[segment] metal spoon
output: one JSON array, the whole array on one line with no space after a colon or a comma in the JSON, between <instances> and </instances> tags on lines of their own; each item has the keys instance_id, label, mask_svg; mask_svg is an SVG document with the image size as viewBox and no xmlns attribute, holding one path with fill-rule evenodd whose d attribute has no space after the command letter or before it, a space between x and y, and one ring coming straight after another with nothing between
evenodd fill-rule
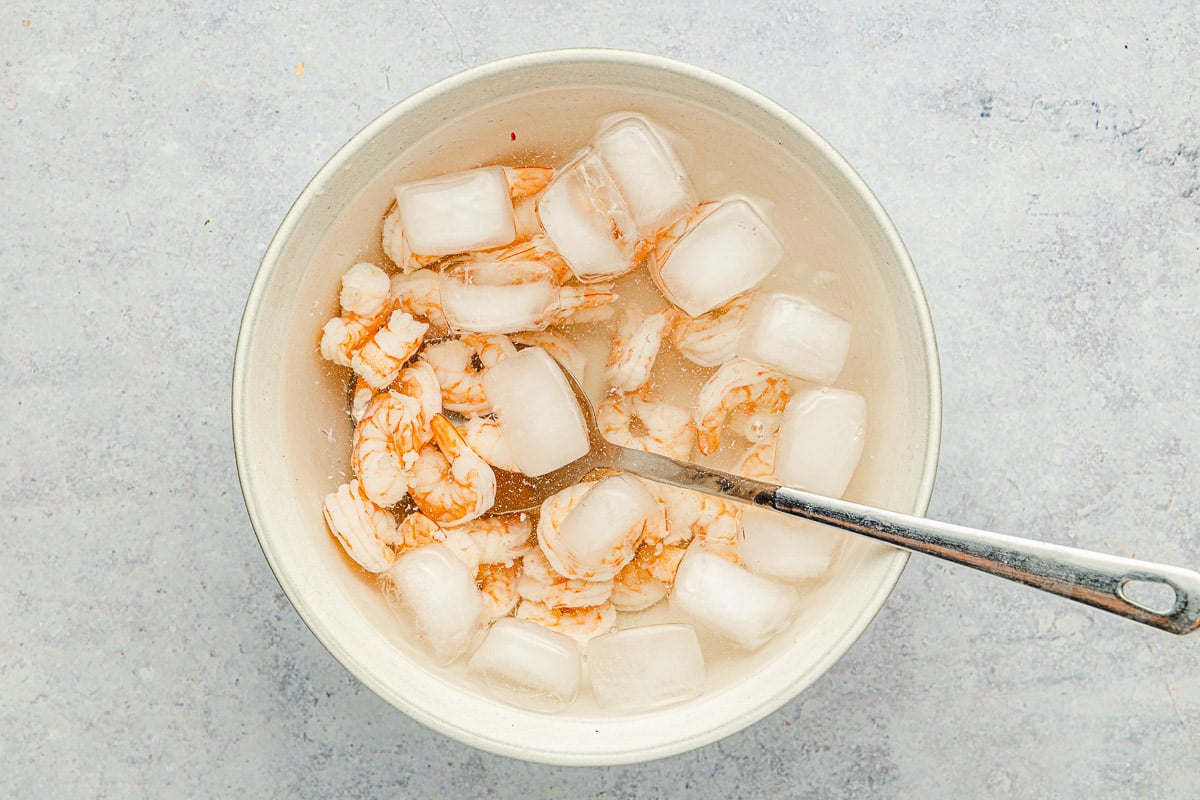
<instances>
[{"instance_id":1,"label":"metal spoon","mask_svg":"<svg viewBox=\"0 0 1200 800\"><path fill-rule=\"evenodd\" d=\"M702 466L612 444L599 431L591 403L571 374L563 371L578 400L588 432L590 450L585 456L547 475L531 478L518 473L497 470L497 499L492 511L509 512L536 508L546 498L597 470L615 470L631 473L650 480L723 497L815 521L1022 583L1176 634L1187 634L1200 627L1200 573L1182 568L1104 554L985 531L876 508L728 474Z\"/></svg>"}]
</instances>

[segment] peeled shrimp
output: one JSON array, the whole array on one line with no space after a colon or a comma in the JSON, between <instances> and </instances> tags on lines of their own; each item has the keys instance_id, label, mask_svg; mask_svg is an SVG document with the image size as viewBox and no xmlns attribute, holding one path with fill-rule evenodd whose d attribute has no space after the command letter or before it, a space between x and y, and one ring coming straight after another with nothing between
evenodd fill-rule
<instances>
[{"instance_id":1,"label":"peeled shrimp","mask_svg":"<svg viewBox=\"0 0 1200 800\"><path fill-rule=\"evenodd\" d=\"M518 585L520 596L524 599L553 608L569 608L593 606L606 602L610 596L613 588L613 580L594 581L566 578L555 571L540 549L534 547L522 559L523 566Z\"/></svg>"},{"instance_id":2,"label":"peeled shrimp","mask_svg":"<svg viewBox=\"0 0 1200 800\"><path fill-rule=\"evenodd\" d=\"M367 407L376 393L363 379L355 374L350 391L350 405L349 412L353 422L356 426L365 415Z\"/></svg>"},{"instance_id":3,"label":"peeled shrimp","mask_svg":"<svg viewBox=\"0 0 1200 800\"><path fill-rule=\"evenodd\" d=\"M382 389L395 380L401 368L421 348L428 325L418 321L406 312L397 309L391 313L386 323L372 334L350 358L350 367L375 389Z\"/></svg>"},{"instance_id":4,"label":"peeled shrimp","mask_svg":"<svg viewBox=\"0 0 1200 800\"><path fill-rule=\"evenodd\" d=\"M401 370L394 384L395 390L404 395L415 399L419 405L420 445L428 443L432 438L431 422L433 417L442 412L442 400L440 387L436 374L431 366L424 362L418 361L407 366Z\"/></svg>"},{"instance_id":5,"label":"peeled shrimp","mask_svg":"<svg viewBox=\"0 0 1200 800\"><path fill-rule=\"evenodd\" d=\"M368 405L360 422L356 425L352 439L351 465L361 484L363 492L377 505L387 507L399 502L408 491L408 472L417 459L417 453L421 446L421 409L418 400L390 390L375 395Z\"/></svg>"},{"instance_id":6,"label":"peeled shrimp","mask_svg":"<svg viewBox=\"0 0 1200 800\"><path fill-rule=\"evenodd\" d=\"M478 518L494 504L496 492L496 479L491 467L468 447L451 422L444 415L436 414L431 421L434 443L422 448L411 472L409 493L420 510L441 526L453 526Z\"/></svg>"},{"instance_id":7,"label":"peeled shrimp","mask_svg":"<svg viewBox=\"0 0 1200 800\"><path fill-rule=\"evenodd\" d=\"M780 482L774 474L774 464L776 452L776 446L774 442L762 444L752 444L739 459L733 470L744 477L776 483Z\"/></svg>"},{"instance_id":8,"label":"peeled shrimp","mask_svg":"<svg viewBox=\"0 0 1200 800\"><path fill-rule=\"evenodd\" d=\"M496 259L501 262L516 261L535 261L547 267L556 282L563 284L574 279L574 275L565 261L554 247L552 242L544 234L538 233L528 239L509 246L496 255Z\"/></svg>"},{"instance_id":9,"label":"peeled shrimp","mask_svg":"<svg viewBox=\"0 0 1200 800\"><path fill-rule=\"evenodd\" d=\"M320 343L320 352L323 358L341 366L350 367L355 354L373 333L377 324L382 324L382 318L378 321L347 316L331 318L323 327Z\"/></svg>"},{"instance_id":10,"label":"peeled shrimp","mask_svg":"<svg viewBox=\"0 0 1200 800\"><path fill-rule=\"evenodd\" d=\"M702 454L711 454L719 448L721 430L728 416L736 410L778 419L782 413L790 396L790 388L787 377L781 373L746 359L736 358L720 366L700 390L695 413L698 447Z\"/></svg>"},{"instance_id":11,"label":"peeled shrimp","mask_svg":"<svg viewBox=\"0 0 1200 800\"><path fill-rule=\"evenodd\" d=\"M519 559L533 549L532 534L532 523L527 513L518 513L484 517L465 523L454 530L465 532L476 542L480 549L480 561L485 564L500 564L509 563Z\"/></svg>"},{"instance_id":12,"label":"peeled shrimp","mask_svg":"<svg viewBox=\"0 0 1200 800\"><path fill-rule=\"evenodd\" d=\"M617 620L617 610L611 602L605 602L597 606L574 608L552 608L537 602L522 600L514 613L517 618L535 622L551 630L572 637L583 645L592 638L610 632L616 628Z\"/></svg>"},{"instance_id":13,"label":"peeled shrimp","mask_svg":"<svg viewBox=\"0 0 1200 800\"><path fill-rule=\"evenodd\" d=\"M484 608L488 618L492 620L508 615L516 606L520 598L517 589L520 566L517 562L505 563L481 563L476 574L476 583L483 596Z\"/></svg>"},{"instance_id":14,"label":"peeled shrimp","mask_svg":"<svg viewBox=\"0 0 1200 800\"><path fill-rule=\"evenodd\" d=\"M611 601L618 610L628 612L645 610L667 596L680 562L686 551L683 547L662 545L642 544L633 558L615 578Z\"/></svg>"},{"instance_id":15,"label":"peeled shrimp","mask_svg":"<svg viewBox=\"0 0 1200 800\"><path fill-rule=\"evenodd\" d=\"M423 350L420 359L432 366L441 387L443 406L448 410L464 414L484 414L491 411L482 384L482 372L504 358L515 353L516 349L506 335L494 334L468 334L459 339L450 339L428 346Z\"/></svg>"},{"instance_id":16,"label":"peeled shrimp","mask_svg":"<svg viewBox=\"0 0 1200 800\"><path fill-rule=\"evenodd\" d=\"M736 503L702 493L647 481L642 481L663 509L666 519L666 533L661 540L661 544L667 546L678 546L697 541L707 550L734 563L738 563L737 543L743 529L742 510ZM660 543L648 537L645 543L653 545Z\"/></svg>"},{"instance_id":17,"label":"peeled shrimp","mask_svg":"<svg viewBox=\"0 0 1200 800\"><path fill-rule=\"evenodd\" d=\"M582 384L586 367L586 357L580 349L562 334L552 331L532 331L512 334L509 339L516 345L538 347L542 348L571 373Z\"/></svg>"},{"instance_id":18,"label":"peeled shrimp","mask_svg":"<svg viewBox=\"0 0 1200 800\"><path fill-rule=\"evenodd\" d=\"M454 527L443 528L420 511L408 514L398 527L403 540L396 546L402 550L437 543L446 546L472 573L480 567L482 551L478 543L461 529Z\"/></svg>"},{"instance_id":19,"label":"peeled shrimp","mask_svg":"<svg viewBox=\"0 0 1200 800\"><path fill-rule=\"evenodd\" d=\"M437 274L430 269L423 268L409 273L393 275L390 282L389 295L390 301L395 307L429 323L432 328L443 331L449 327L441 305L439 280Z\"/></svg>"},{"instance_id":20,"label":"peeled shrimp","mask_svg":"<svg viewBox=\"0 0 1200 800\"><path fill-rule=\"evenodd\" d=\"M397 556L391 545L401 541L396 522L391 513L375 504L363 491L359 480L355 479L325 497L323 513L329 530L338 539L346 553L364 569L374 573L384 572Z\"/></svg>"},{"instance_id":21,"label":"peeled shrimp","mask_svg":"<svg viewBox=\"0 0 1200 800\"><path fill-rule=\"evenodd\" d=\"M388 307L390 281L386 273L378 267L368 262L358 262L351 267L342 275L339 299L343 314L368 319L380 316Z\"/></svg>"},{"instance_id":22,"label":"peeled shrimp","mask_svg":"<svg viewBox=\"0 0 1200 800\"><path fill-rule=\"evenodd\" d=\"M596 419L602 435L615 444L655 453L685 461L690 457L695 440L695 426L690 414L685 409L663 402L647 400L642 392L607 397L596 409Z\"/></svg>"},{"instance_id":23,"label":"peeled shrimp","mask_svg":"<svg viewBox=\"0 0 1200 800\"><path fill-rule=\"evenodd\" d=\"M519 471L503 435L498 421L492 417L471 416L459 430L467 445L489 464L495 468L512 472Z\"/></svg>"},{"instance_id":24,"label":"peeled shrimp","mask_svg":"<svg viewBox=\"0 0 1200 800\"><path fill-rule=\"evenodd\" d=\"M546 322L550 325L582 324L603 321L611 318L613 311L611 305L618 297L612 290L612 284L592 284L590 285L568 285L560 287L558 301L546 312Z\"/></svg>"},{"instance_id":25,"label":"peeled shrimp","mask_svg":"<svg viewBox=\"0 0 1200 800\"><path fill-rule=\"evenodd\" d=\"M752 294L744 294L705 314L694 318L682 312L676 312L671 330L672 340L677 350L692 362L705 367L717 367L734 357L740 330L752 298Z\"/></svg>"},{"instance_id":26,"label":"peeled shrimp","mask_svg":"<svg viewBox=\"0 0 1200 800\"><path fill-rule=\"evenodd\" d=\"M662 311L646 316L638 307L628 306L618 322L616 333L605 370L605 378L610 388L617 392L632 392L643 386L649 379L671 316L671 311Z\"/></svg>"}]
</instances>

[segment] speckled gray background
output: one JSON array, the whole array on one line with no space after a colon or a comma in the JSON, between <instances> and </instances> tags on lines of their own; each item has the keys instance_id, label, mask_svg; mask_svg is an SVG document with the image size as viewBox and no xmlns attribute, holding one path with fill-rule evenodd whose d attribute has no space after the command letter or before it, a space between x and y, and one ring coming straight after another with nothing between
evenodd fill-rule
<instances>
[{"instance_id":1,"label":"speckled gray background","mask_svg":"<svg viewBox=\"0 0 1200 800\"><path fill-rule=\"evenodd\" d=\"M293 198L338 145L393 102L461 68L517 52L583 44L626 47L681 57L747 83L789 107L826 136L861 172L896 221L923 278L939 336L945 389L944 446L931 515L1092 548L1200 567L1200 332L1200 17L1191 1L943 4L719 2L457 3L130 3L4 3L0 15L0 508L0 795L11 797L851 797L1196 797L1200 789L1200 636L1184 640L930 559L914 558L886 608L855 648L806 693L749 730L698 751L648 764L610 769L550 769L480 753L420 727L364 689L320 647L284 599L255 542L238 490L229 427L229 382L239 316L262 251Z\"/></svg>"}]
</instances>

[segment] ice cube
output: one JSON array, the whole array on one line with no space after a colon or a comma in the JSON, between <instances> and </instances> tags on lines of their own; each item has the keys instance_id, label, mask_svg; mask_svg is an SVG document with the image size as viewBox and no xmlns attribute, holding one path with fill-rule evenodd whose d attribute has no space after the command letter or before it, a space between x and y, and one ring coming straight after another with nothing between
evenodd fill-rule
<instances>
[{"instance_id":1,"label":"ice cube","mask_svg":"<svg viewBox=\"0 0 1200 800\"><path fill-rule=\"evenodd\" d=\"M516 237L513 205L503 167L485 167L396 186L395 190L404 238L412 252L421 255L443 255L498 247L511 243Z\"/></svg>"},{"instance_id":2,"label":"ice cube","mask_svg":"<svg viewBox=\"0 0 1200 800\"><path fill-rule=\"evenodd\" d=\"M782 260L783 244L768 224L749 203L741 199L732 199L722 203L676 242L662 263L656 265L658 282L668 299L694 317L709 311L757 285Z\"/></svg>"},{"instance_id":3,"label":"ice cube","mask_svg":"<svg viewBox=\"0 0 1200 800\"><path fill-rule=\"evenodd\" d=\"M386 572L386 578L399 605L408 615L421 642L439 663L448 664L463 654L485 622L483 599L475 583L475 575L451 549L441 544L426 544L403 553Z\"/></svg>"},{"instance_id":4,"label":"ice cube","mask_svg":"<svg viewBox=\"0 0 1200 800\"><path fill-rule=\"evenodd\" d=\"M688 176L667 142L645 121L635 116L618 121L595 138L595 148L621 194L635 223L638 239L647 239L689 212L697 205L697 198Z\"/></svg>"},{"instance_id":5,"label":"ice cube","mask_svg":"<svg viewBox=\"0 0 1200 800\"><path fill-rule=\"evenodd\" d=\"M746 508L743 513L743 534L737 551L744 565L754 573L794 583L819 577L828 570L843 543L849 535L830 526L758 508Z\"/></svg>"},{"instance_id":6,"label":"ice cube","mask_svg":"<svg viewBox=\"0 0 1200 800\"><path fill-rule=\"evenodd\" d=\"M775 473L782 484L835 498L843 495L860 460L864 445L866 422L866 403L862 396L852 391L827 387L817 387L793 394L785 410L776 450Z\"/></svg>"},{"instance_id":7,"label":"ice cube","mask_svg":"<svg viewBox=\"0 0 1200 800\"><path fill-rule=\"evenodd\" d=\"M561 368L550 355L540 348L527 348L500 361L485 372L483 378L484 391L500 424L502 437L507 443L514 462L522 473L532 476L543 475L576 460L588 452L589 446L586 428L578 402Z\"/></svg>"},{"instance_id":8,"label":"ice cube","mask_svg":"<svg viewBox=\"0 0 1200 800\"><path fill-rule=\"evenodd\" d=\"M639 480L630 475L620 474L603 479L594 485L567 515L557 530L546 525L546 535L540 538L541 549L554 569L563 576L595 581L612 579L633 557L638 543L647 529L658 531L664 530L663 512L654 497Z\"/></svg>"},{"instance_id":9,"label":"ice cube","mask_svg":"<svg viewBox=\"0 0 1200 800\"><path fill-rule=\"evenodd\" d=\"M688 624L660 624L625 629L597 637L588 643L587 660L591 685L597 703L604 707L626 711L643 711L670 705L696 696L702 691L705 680L705 664L695 630Z\"/></svg>"},{"instance_id":10,"label":"ice cube","mask_svg":"<svg viewBox=\"0 0 1200 800\"><path fill-rule=\"evenodd\" d=\"M823 384L833 383L841 372L849 349L852 325L844 320L818 307L802 297L779 293L767 293L755 299L749 307L737 344L738 355L776 368L792 376Z\"/></svg>"},{"instance_id":11,"label":"ice cube","mask_svg":"<svg viewBox=\"0 0 1200 800\"><path fill-rule=\"evenodd\" d=\"M688 549L679 566L672 589L670 602L673 609L680 611L698 625L713 631L737 646L749 650L757 649L788 625L798 596L794 589L753 573L699 547L693 546Z\"/></svg>"},{"instance_id":12,"label":"ice cube","mask_svg":"<svg viewBox=\"0 0 1200 800\"><path fill-rule=\"evenodd\" d=\"M570 637L552 631L534 622L507 617L496 620L469 661L469 668L482 677L488 688L500 699L518 706L542 712L556 711L569 705L577 695L581 679L581 656L578 644Z\"/></svg>"},{"instance_id":13,"label":"ice cube","mask_svg":"<svg viewBox=\"0 0 1200 800\"><path fill-rule=\"evenodd\" d=\"M503 262L479 261L456 265L439 273L439 284L442 309L449 326L457 331L479 333L507 333L538 328L544 324L547 310L558 300L558 292L549 269L544 265L528 261Z\"/></svg>"},{"instance_id":14,"label":"ice cube","mask_svg":"<svg viewBox=\"0 0 1200 800\"><path fill-rule=\"evenodd\" d=\"M556 176L538 202L537 213L545 232L573 273L582 281L591 282L614 277L634 268L634 246L637 240L637 228L623 198L597 153L589 151Z\"/></svg>"}]
</instances>

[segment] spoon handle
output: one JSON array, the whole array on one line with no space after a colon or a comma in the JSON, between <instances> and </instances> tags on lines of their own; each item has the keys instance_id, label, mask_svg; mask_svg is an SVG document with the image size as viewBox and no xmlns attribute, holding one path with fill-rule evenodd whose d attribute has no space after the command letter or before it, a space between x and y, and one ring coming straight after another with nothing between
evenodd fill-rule
<instances>
[{"instance_id":1,"label":"spoon handle","mask_svg":"<svg viewBox=\"0 0 1200 800\"><path fill-rule=\"evenodd\" d=\"M616 466L645 478L753 504L825 524L976 569L1050 592L1176 634L1187 634L1200 627L1200 572L1010 536L875 508L736 476L653 454L616 447ZM1157 589L1170 588L1173 598L1149 602L1132 599L1128 590Z\"/></svg>"}]
</instances>

